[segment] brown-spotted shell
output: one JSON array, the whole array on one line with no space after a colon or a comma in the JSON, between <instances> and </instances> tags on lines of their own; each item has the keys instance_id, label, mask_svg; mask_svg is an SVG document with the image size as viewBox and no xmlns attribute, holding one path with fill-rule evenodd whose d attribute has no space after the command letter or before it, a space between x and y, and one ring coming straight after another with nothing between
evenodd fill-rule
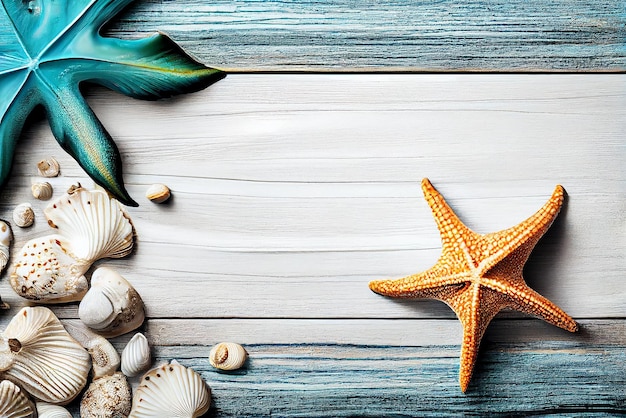
<instances>
[{"instance_id":1,"label":"brown-spotted shell","mask_svg":"<svg viewBox=\"0 0 626 418\"><path fill-rule=\"evenodd\" d=\"M81 400L80 407L80 414L81 418L104 418L102 417L122 418L127 417L131 409L131 391L130 386L125 376L121 372L117 372L110 376L106 376L93 381L85 392Z\"/></svg>"},{"instance_id":2,"label":"brown-spotted shell","mask_svg":"<svg viewBox=\"0 0 626 418\"><path fill-rule=\"evenodd\" d=\"M53 157L47 157L47 158L40 160L37 165L38 172L40 176L49 178L58 176L60 172L60 166L57 160Z\"/></svg>"}]
</instances>

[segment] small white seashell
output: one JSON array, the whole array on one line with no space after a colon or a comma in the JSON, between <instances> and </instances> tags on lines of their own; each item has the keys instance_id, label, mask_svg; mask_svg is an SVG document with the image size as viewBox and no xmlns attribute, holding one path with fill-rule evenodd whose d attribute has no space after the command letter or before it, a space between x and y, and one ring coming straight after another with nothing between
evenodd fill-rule
<instances>
[{"instance_id":1,"label":"small white seashell","mask_svg":"<svg viewBox=\"0 0 626 418\"><path fill-rule=\"evenodd\" d=\"M246 362L248 355L247 351L239 344L228 342L224 342L216 345L211 349L209 356L209 361L212 366L218 369L225 370L235 370L241 368Z\"/></svg>"},{"instance_id":2,"label":"small white seashell","mask_svg":"<svg viewBox=\"0 0 626 418\"><path fill-rule=\"evenodd\" d=\"M102 191L88 191L80 187L73 187L69 193L50 203L44 211L50 226L57 229L57 234L34 239L27 242L14 261L10 276L10 283L16 293L24 298L52 303L76 301L81 299L87 290L88 284L84 274L94 261L103 258L117 258L127 256L133 249L133 227L122 205Z\"/></svg>"},{"instance_id":3,"label":"small white seashell","mask_svg":"<svg viewBox=\"0 0 626 418\"><path fill-rule=\"evenodd\" d=\"M0 417L5 418L37 418L35 404L29 400L19 387L9 380L3 380L0 384Z\"/></svg>"},{"instance_id":4,"label":"small white seashell","mask_svg":"<svg viewBox=\"0 0 626 418\"><path fill-rule=\"evenodd\" d=\"M13 237L11 229L8 223L4 221L0 220L0 273L2 272L8 263L10 255L10 248L11 242Z\"/></svg>"},{"instance_id":5,"label":"small white seashell","mask_svg":"<svg viewBox=\"0 0 626 418\"><path fill-rule=\"evenodd\" d=\"M128 343L122 352L121 361L121 370L127 377L133 377L138 375L148 369L151 363L151 358L150 347L148 341L144 335L140 333L136 333Z\"/></svg>"},{"instance_id":6,"label":"small white seashell","mask_svg":"<svg viewBox=\"0 0 626 418\"><path fill-rule=\"evenodd\" d=\"M25 391L42 401L57 404L66 404L76 397L86 384L91 364L89 355L85 349L67 333L58 319L50 309L43 307L25 307L20 310L7 326L5 330L0 336L0 377L19 382Z\"/></svg>"},{"instance_id":7,"label":"small white seashell","mask_svg":"<svg viewBox=\"0 0 626 418\"><path fill-rule=\"evenodd\" d=\"M42 160L38 162L37 166L39 175L50 178L51 177L55 177L59 175L60 171L60 167L58 161L52 157L47 158Z\"/></svg>"},{"instance_id":8,"label":"small white seashell","mask_svg":"<svg viewBox=\"0 0 626 418\"><path fill-rule=\"evenodd\" d=\"M41 183L34 183L31 187L31 191L34 198L41 200L47 200L51 198L53 191L51 184L47 182L43 182Z\"/></svg>"},{"instance_id":9,"label":"small white seashell","mask_svg":"<svg viewBox=\"0 0 626 418\"><path fill-rule=\"evenodd\" d=\"M105 376L113 375L117 370L120 364L120 357L113 345L107 339L88 328L85 324L78 320L68 320L64 322L65 327L69 334L79 342L91 355L92 361L93 379L95 380Z\"/></svg>"},{"instance_id":10,"label":"small white seashell","mask_svg":"<svg viewBox=\"0 0 626 418\"><path fill-rule=\"evenodd\" d=\"M162 203L166 201L170 198L171 194L170 190L167 185L161 184L153 184L147 189L146 193L146 197L150 200L155 203Z\"/></svg>"},{"instance_id":11,"label":"small white seashell","mask_svg":"<svg viewBox=\"0 0 626 418\"><path fill-rule=\"evenodd\" d=\"M13 220L16 225L23 228L29 227L34 224L35 215L33 209L29 203L22 203L15 208L13 212Z\"/></svg>"},{"instance_id":12,"label":"small white seashell","mask_svg":"<svg viewBox=\"0 0 626 418\"><path fill-rule=\"evenodd\" d=\"M79 318L89 327L106 337L113 337L121 335L136 329L143 323L145 316L143 301L131 284L118 273L110 268L100 267L92 273L91 287L85 295L79 305Z\"/></svg>"},{"instance_id":13,"label":"small white seashell","mask_svg":"<svg viewBox=\"0 0 626 418\"><path fill-rule=\"evenodd\" d=\"M81 418L100 418L105 417L120 418L127 417L131 409L131 392L130 387L126 378L122 373L118 372L110 376L106 376L92 382L82 397L80 405L80 414Z\"/></svg>"},{"instance_id":14,"label":"small white seashell","mask_svg":"<svg viewBox=\"0 0 626 418\"><path fill-rule=\"evenodd\" d=\"M36 407L38 414L38 418L72 418L71 414L68 410L61 406L46 403L42 402L36 402Z\"/></svg>"},{"instance_id":15,"label":"small white seashell","mask_svg":"<svg viewBox=\"0 0 626 418\"><path fill-rule=\"evenodd\" d=\"M203 415L208 411L211 401L211 394L210 389L199 374L192 369L184 367L174 360L169 364L164 365L150 371L143 376L139 386L135 392L133 399L133 408L128 418L168 417L173 418L195 418Z\"/></svg>"}]
</instances>

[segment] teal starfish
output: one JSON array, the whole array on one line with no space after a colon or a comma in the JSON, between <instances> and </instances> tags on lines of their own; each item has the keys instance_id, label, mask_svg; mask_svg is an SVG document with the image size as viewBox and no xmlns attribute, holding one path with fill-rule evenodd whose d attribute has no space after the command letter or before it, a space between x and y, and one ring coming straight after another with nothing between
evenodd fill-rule
<instances>
[{"instance_id":1,"label":"teal starfish","mask_svg":"<svg viewBox=\"0 0 626 418\"><path fill-rule=\"evenodd\" d=\"M140 40L126 40L102 37L99 33L101 27L134 0L0 0L0 120L0 185L5 183L8 177L17 140L28 116L36 106L44 106L52 131L59 144L81 165L94 181L104 187L122 203L136 206L123 185L120 155L114 142L81 95L79 84L84 81L100 84L113 90L135 98L152 100L202 89L224 77L225 73L202 65L183 52L171 39L160 33Z\"/></svg>"}]
</instances>

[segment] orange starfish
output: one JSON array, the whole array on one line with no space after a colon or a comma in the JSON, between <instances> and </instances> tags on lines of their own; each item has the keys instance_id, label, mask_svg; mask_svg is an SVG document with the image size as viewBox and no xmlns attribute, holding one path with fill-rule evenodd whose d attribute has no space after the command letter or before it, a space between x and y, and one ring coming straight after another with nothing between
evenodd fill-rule
<instances>
[{"instance_id":1,"label":"orange starfish","mask_svg":"<svg viewBox=\"0 0 626 418\"><path fill-rule=\"evenodd\" d=\"M564 189L558 184L549 201L531 217L514 227L498 232L483 235L475 232L464 225L429 181L425 178L422 182L423 192L435 218L442 240L442 253L436 264L429 270L397 280L380 280L370 282L369 286L372 291L386 296L408 298L431 298L443 301L453 309L463 325L464 333L461 351L460 382L461 390L466 392L476 360L480 341L491 319L500 311L507 308L537 316L558 327L574 332L578 330L577 323L556 305L527 286L522 275L523 266L540 237L547 231L558 214L563 202Z\"/></svg>"}]
</instances>

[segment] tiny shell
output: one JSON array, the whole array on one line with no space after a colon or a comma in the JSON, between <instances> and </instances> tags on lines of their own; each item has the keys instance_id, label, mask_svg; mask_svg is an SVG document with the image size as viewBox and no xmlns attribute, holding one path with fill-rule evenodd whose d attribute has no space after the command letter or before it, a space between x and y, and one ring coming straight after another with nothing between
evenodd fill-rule
<instances>
[{"instance_id":1,"label":"tiny shell","mask_svg":"<svg viewBox=\"0 0 626 418\"><path fill-rule=\"evenodd\" d=\"M37 402L36 407L38 414L38 418L72 418L71 414L68 410L61 406L46 403L42 402Z\"/></svg>"},{"instance_id":2,"label":"tiny shell","mask_svg":"<svg viewBox=\"0 0 626 418\"><path fill-rule=\"evenodd\" d=\"M80 302L78 311L79 317L87 326L95 330L100 334L109 338L121 335L136 329L143 323L145 316L143 301L131 284L118 273L110 268L100 267L92 273L91 287Z\"/></svg>"},{"instance_id":3,"label":"tiny shell","mask_svg":"<svg viewBox=\"0 0 626 418\"><path fill-rule=\"evenodd\" d=\"M129 384L125 376L122 373L118 372L110 376L106 376L92 382L82 397L80 405L80 414L81 418L99 418L103 417L120 418L127 417L131 409L131 392Z\"/></svg>"},{"instance_id":4,"label":"tiny shell","mask_svg":"<svg viewBox=\"0 0 626 418\"><path fill-rule=\"evenodd\" d=\"M11 229L8 223L4 221L0 220L0 273L2 272L8 263L10 255L10 245L13 237Z\"/></svg>"},{"instance_id":5,"label":"tiny shell","mask_svg":"<svg viewBox=\"0 0 626 418\"><path fill-rule=\"evenodd\" d=\"M170 189L166 185L162 184L153 184L147 189L146 193L146 197L150 200L155 203L162 203L166 201L170 198L171 194Z\"/></svg>"},{"instance_id":6,"label":"tiny shell","mask_svg":"<svg viewBox=\"0 0 626 418\"><path fill-rule=\"evenodd\" d=\"M28 399L26 395L22 392L20 388L12 382L8 380L3 380L0 384L0 417L5 418L32 418L36 417L36 409L34 403Z\"/></svg>"},{"instance_id":7,"label":"tiny shell","mask_svg":"<svg viewBox=\"0 0 626 418\"><path fill-rule=\"evenodd\" d=\"M43 182L41 183L34 183L31 187L32 194L34 198L41 200L47 200L51 198L53 191L51 184L47 182Z\"/></svg>"},{"instance_id":8,"label":"tiny shell","mask_svg":"<svg viewBox=\"0 0 626 418\"><path fill-rule=\"evenodd\" d=\"M60 171L60 167L58 161L52 157L47 158L42 160L38 162L37 166L39 175L50 178L51 177L55 177L59 175Z\"/></svg>"},{"instance_id":9,"label":"tiny shell","mask_svg":"<svg viewBox=\"0 0 626 418\"><path fill-rule=\"evenodd\" d=\"M235 370L241 368L246 362L248 355L247 351L239 344L228 342L223 342L214 346L210 352L209 359L210 364L214 367L221 370Z\"/></svg>"},{"instance_id":10,"label":"tiny shell","mask_svg":"<svg viewBox=\"0 0 626 418\"><path fill-rule=\"evenodd\" d=\"M68 320L64 322L65 327L69 334L79 342L91 355L92 361L93 376L94 380L106 376L113 375L117 370L120 364L120 357L115 348L107 339L100 335L95 333L79 320Z\"/></svg>"},{"instance_id":11,"label":"tiny shell","mask_svg":"<svg viewBox=\"0 0 626 418\"><path fill-rule=\"evenodd\" d=\"M167 364L152 370L144 375L133 397L133 408L128 418L147 418L151 417L190 418L200 417L208 411L211 401L211 394L210 389L199 374L192 369L184 367L173 360L169 365Z\"/></svg>"},{"instance_id":12,"label":"tiny shell","mask_svg":"<svg viewBox=\"0 0 626 418\"><path fill-rule=\"evenodd\" d=\"M144 335L140 333L136 333L128 343L122 352L121 361L121 370L126 376L131 377L138 375L148 369L151 363L151 356L149 343Z\"/></svg>"},{"instance_id":13,"label":"tiny shell","mask_svg":"<svg viewBox=\"0 0 626 418\"><path fill-rule=\"evenodd\" d=\"M13 212L13 220L16 225L23 228L30 227L34 222L35 215L33 209L29 203L22 203L15 208Z\"/></svg>"}]
</instances>

